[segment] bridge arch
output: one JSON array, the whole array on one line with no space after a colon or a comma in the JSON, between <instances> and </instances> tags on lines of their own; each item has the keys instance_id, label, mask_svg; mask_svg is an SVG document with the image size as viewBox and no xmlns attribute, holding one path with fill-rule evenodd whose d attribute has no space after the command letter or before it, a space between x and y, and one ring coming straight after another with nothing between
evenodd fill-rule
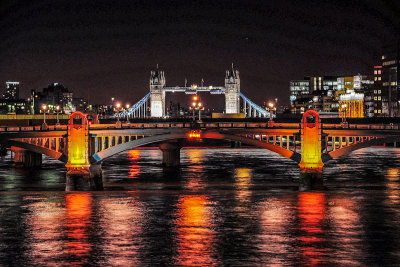
<instances>
[{"instance_id":1,"label":"bridge arch","mask_svg":"<svg viewBox=\"0 0 400 267\"><path fill-rule=\"evenodd\" d=\"M360 142L331 151L327 153L322 154L322 160L324 163L336 158L346 155L347 155L354 151L364 148L373 146L377 146L389 143L398 142L400 142L400 136L387 136L389 137L377 138Z\"/></svg>"},{"instance_id":2,"label":"bridge arch","mask_svg":"<svg viewBox=\"0 0 400 267\"><path fill-rule=\"evenodd\" d=\"M115 146L109 148L96 153L90 157L90 163L95 163L100 162L108 158L127 150L146 145L154 143L187 138L187 132L180 132L178 133L173 133L160 135L156 135L134 140ZM237 135L228 134L224 134L217 131L203 131L202 134L202 138L224 140L239 141L243 143L266 149L299 163L301 158L300 154L270 143L264 142L258 140L252 139Z\"/></svg>"},{"instance_id":3,"label":"bridge arch","mask_svg":"<svg viewBox=\"0 0 400 267\"><path fill-rule=\"evenodd\" d=\"M55 159L63 162L66 163L68 159L63 153L52 150L48 148L27 143L14 140L9 140L7 143L11 146L12 146L25 149L29 151L34 152L39 154L43 154Z\"/></svg>"}]
</instances>

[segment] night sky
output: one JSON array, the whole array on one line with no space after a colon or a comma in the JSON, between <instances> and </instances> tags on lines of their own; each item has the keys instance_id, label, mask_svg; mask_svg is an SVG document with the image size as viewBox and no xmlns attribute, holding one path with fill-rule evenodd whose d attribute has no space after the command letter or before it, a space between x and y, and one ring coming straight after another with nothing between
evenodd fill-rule
<instances>
[{"instance_id":1,"label":"night sky","mask_svg":"<svg viewBox=\"0 0 400 267\"><path fill-rule=\"evenodd\" d=\"M400 3L395 1L235 1L88 1L84 0L12 1L2 0L0 6L0 80L3 91L5 81L21 81L22 96L27 97L31 88L41 89L53 82L59 82L73 90L76 96L89 97L92 103L103 103L112 97L134 103L147 93L150 73L159 63L159 68L165 71L168 86L184 85L185 76L189 83L199 83L203 77L206 85L224 85L225 70L234 63L241 75L241 92L260 105L266 99L278 97L281 103L289 103L289 81L309 75L337 75L372 74L372 66L379 61L382 45L399 37Z\"/></svg>"}]
</instances>

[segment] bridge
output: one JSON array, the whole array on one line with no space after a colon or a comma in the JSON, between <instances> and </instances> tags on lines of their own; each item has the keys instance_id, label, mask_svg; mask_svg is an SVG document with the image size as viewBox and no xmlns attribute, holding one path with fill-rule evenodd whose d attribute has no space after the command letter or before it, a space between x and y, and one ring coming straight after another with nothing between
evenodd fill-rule
<instances>
[{"instance_id":1,"label":"bridge","mask_svg":"<svg viewBox=\"0 0 400 267\"><path fill-rule=\"evenodd\" d=\"M304 115L300 123L249 122L244 121L216 122L162 122L130 123L100 124L95 117L92 124L89 123L89 114L78 112L73 113L70 117L68 125L63 125L28 127L0 127L0 143L11 147L15 154L15 163L28 167L40 166L42 159L42 154L64 162L67 169L67 190L81 188L97 189L101 188L101 163L111 157L124 151L151 144L157 144L162 152L162 164L169 167L178 166L180 162L181 139L215 139L235 141L269 150L298 163L301 173L300 183L311 186L316 183L322 182L322 172L324 164L331 160L350 153L355 150L371 146L381 145L400 141L400 131L398 125L388 124L322 124L318 113L309 109Z\"/></svg>"},{"instance_id":2,"label":"bridge","mask_svg":"<svg viewBox=\"0 0 400 267\"><path fill-rule=\"evenodd\" d=\"M201 85L166 87L165 71L151 71L150 82L150 92L146 95L130 108L115 115L117 117L131 119L129 118L163 117L167 116L165 110L166 106L165 103L166 93L170 92L175 93L180 92L191 95L195 95L199 92L208 92L214 95L225 95L225 113L228 114L243 113L245 117L270 117L270 112L262 108L245 96L240 90L240 79L238 70L234 70L232 65L232 70L227 70L225 77L225 86L205 86ZM148 110L150 106L150 113ZM274 118L275 115L271 114Z\"/></svg>"}]
</instances>

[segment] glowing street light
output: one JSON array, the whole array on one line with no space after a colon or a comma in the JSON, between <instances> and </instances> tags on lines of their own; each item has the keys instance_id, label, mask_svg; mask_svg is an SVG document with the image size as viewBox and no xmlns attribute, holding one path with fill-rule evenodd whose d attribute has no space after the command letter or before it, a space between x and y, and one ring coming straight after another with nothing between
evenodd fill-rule
<instances>
[{"instance_id":1,"label":"glowing street light","mask_svg":"<svg viewBox=\"0 0 400 267\"><path fill-rule=\"evenodd\" d=\"M44 123L43 121L44 125L46 122L46 118L45 113L46 115L47 105L45 104L43 104L42 107L43 112L44 116L43 115Z\"/></svg>"},{"instance_id":2,"label":"glowing street light","mask_svg":"<svg viewBox=\"0 0 400 267\"><path fill-rule=\"evenodd\" d=\"M60 106L58 105L54 108L56 108L57 124L58 125L60 125L59 120L59 114Z\"/></svg>"},{"instance_id":3,"label":"glowing street light","mask_svg":"<svg viewBox=\"0 0 400 267\"><path fill-rule=\"evenodd\" d=\"M347 104L343 104L341 105L342 113L342 123L344 123L345 125L346 121L346 112Z\"/></svg>"},{"instance_id":4,"label":"glowing street light","mask_svg":"<svg viewBox=\"0 0 400 267\"><path fill-rule=\"evenodd\" d=\"M272 121L272 111L274 107L274 103L270 102L268 104L270 115L270 121Z\"/></svg>"},{"instance_id":5,"label":"glowing street light","mask_svg":"<svg viewBox=\"0 0 400 267\"><path fill-rule=\"evenodd\" d=\"M119 110L121 106L121 105L122 104L118 103L117 102L116 107L118 117L117 115L117 121L119 122L120 119Z\"/></svg>"},{"instance_id":6,"label":"glowing street light","mask_svg":"<svg viewBox=\"0 0 400 267\"><path fill-rule=\"evenodd\" d=\"M128 110L130 106L129 104L126 104L126 109ZM127 121L129 124L129 115L127 112Z\"/></svg>"}]
</instances>

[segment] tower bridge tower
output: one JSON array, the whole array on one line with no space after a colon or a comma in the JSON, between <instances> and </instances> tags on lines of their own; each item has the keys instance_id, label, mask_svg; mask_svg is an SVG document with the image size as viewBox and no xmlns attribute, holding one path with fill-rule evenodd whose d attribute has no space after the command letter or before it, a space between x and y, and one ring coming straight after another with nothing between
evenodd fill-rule
<instances>
[{"instance_id":1,"label":"tower bridge tower","mask_svg":"<svg viewBox=\"0 0 400 267\"><path fill-rule=\"evenodd\" d=\"M240 90L240 81L239 72L238 70L234 70L233 66L231 71L227 70L226 72L225 83L225 112L228 113L240 113L240 98L239 94Z\"/></svg>"},{"instance_id":2,"label":"tower bridge tower","mask_svg":"<svg viewBox=\"0 0 400 267\"><path fill-rule=\"evenodd\" d=\"M163 117L165 114L165 92L163 89L165 85L166 82L164 74L164 71L161 71L157 70L155 71L151 71L150 84L150 101L151 113L151 117Z\"/></svg>"}]
</instances>

